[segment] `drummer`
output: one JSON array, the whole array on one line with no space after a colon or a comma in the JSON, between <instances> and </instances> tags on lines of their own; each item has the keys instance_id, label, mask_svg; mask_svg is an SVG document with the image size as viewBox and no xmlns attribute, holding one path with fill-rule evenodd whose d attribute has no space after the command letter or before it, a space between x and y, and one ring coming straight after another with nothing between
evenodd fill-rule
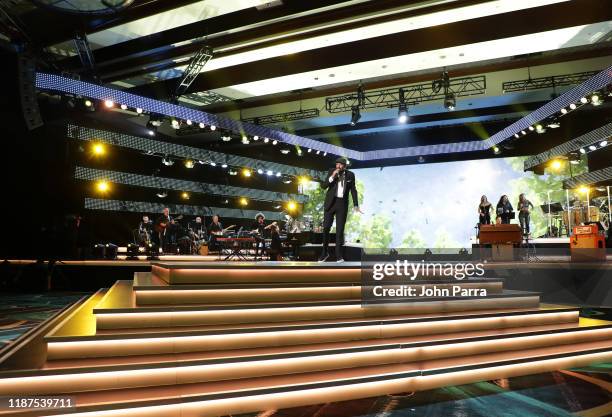
<instances>
[{"instance_id":1,"label":"drummer","mask_svg":"<svg viewBox=\"0 0 612 417\"><path fill-rule=\"evenodd\" d=\"M204 223L203 222L202 217L198 216L189 225L190 230L194 233L197 240L201 240L206 239L207 233L207 229Z\"/></svg>"}]
</instances>

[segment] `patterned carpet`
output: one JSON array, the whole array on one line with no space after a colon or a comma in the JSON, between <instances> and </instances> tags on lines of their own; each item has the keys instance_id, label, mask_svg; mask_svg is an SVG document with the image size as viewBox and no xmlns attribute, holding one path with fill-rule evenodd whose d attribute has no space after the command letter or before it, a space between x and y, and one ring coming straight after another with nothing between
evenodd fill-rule
<instances>
[{"instance_id":1,"label":"patterned carpet","mask_svg":"<svg viewBox=\"0 0 612 417\"><path fill-rule=\"evenodd\" d=\"M245 414L236 417L346 417L351 416L374 417L586 417L612 417L612 364L601 364L588 367L470 384L401 395L386 396L287 409ZM9 343L62 308L88 294L71 293L23 294L0 294L0 347ZM606 320L612 320L612 309L584 309L581 315Z\"/></svg>"}]
</instances>

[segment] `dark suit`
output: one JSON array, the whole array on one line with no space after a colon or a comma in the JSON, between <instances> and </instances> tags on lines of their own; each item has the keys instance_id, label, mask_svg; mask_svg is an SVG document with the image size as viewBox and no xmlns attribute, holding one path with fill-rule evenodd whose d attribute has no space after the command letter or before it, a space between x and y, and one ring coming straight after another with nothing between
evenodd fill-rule
<instances>
[{"instance_id":1,"label":"dark suit","mask_svg":"<svg viewBox=\"0 0 612 417\"><path fill-rule=\"evenodd\" d=\"M344 169L343 173L338 175L330 183L329 179L332 175L334 169L330 169L326 178L322 184L323 189L327 189L324 206L324 218L323 225L324 229L323 240L323 250L326 254L328 250L328 236L335 217L336 223L336 258L343 258L342 253L342 247L344 243L344 229L348 212L348 206L349 192L352 198L354 207L358 207L358 196L356 186L355 175L350 171ZM341 182L344 186L342 197L338 197L338 187Z\"/></svg>"}]
</instances>

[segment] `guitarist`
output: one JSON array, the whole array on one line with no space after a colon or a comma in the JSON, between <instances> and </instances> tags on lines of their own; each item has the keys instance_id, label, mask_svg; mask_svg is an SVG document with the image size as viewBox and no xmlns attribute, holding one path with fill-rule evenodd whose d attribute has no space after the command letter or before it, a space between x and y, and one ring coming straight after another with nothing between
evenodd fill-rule
<instances>
[{"instance_id":1,"label":"guitarist","mask_svg":"<svg viewBox=\"0 0 612 417\"><path fill-rule=\"evenodd\" d=\"M169 210L167 207L163 209L162 214L158 216L154 224L154 229L156 233L153 234L158 245L158 247L161 247L163 252L166 252L167 247L167 243L169 240L169 235L168 228L173 220L169 214Z\"/></svg>"}]
</instances>

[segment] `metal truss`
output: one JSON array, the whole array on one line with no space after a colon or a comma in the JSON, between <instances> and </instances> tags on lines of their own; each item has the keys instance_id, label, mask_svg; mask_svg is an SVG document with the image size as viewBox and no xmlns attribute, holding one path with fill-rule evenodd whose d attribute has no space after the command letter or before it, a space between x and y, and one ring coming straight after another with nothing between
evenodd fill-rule
<instances>
[{"instance_id":1,"label":"metal truss","mask_svg":"<svg viewBox=\"0 0 612 417\"><path fill-rule=\"evenodd\" d=\"M612 184L612 167L607 167L602 169L586 173L567 179L563 181L563 189L574 189L581 186L599 184L608 185Z\"/></svg>"},{"instance_id":2,"label":"metal truss","mask_svg":"<svg viewBox=\"0 0 612 417\"><path fill-rule=\"evenodd\" d=\"M85 198L84 203L84 208L90 210L97 210L146 213L160 213L164 207L168 207L171 214L176 215L181 214L189 216L211 216L216 214L223 218L250 219L254 219L258 212L263 213L266 219L280 221L284 220L284 212L235 209L224 207L214 207L161 203L143 202L123 200L102 199L92 198Z\"/></svg>"},{"instance_id":3,"label":"metal truss","mask_svg":"<svg viewBox=\"0 0 612 417\"><path fill-rule=\"evenodd\" d=\"M319 109L315 108L308 109L289 112L254 117L252 118L246 118L240 119L244 122L258 125L275 124L319 117L320 113Z\"/></svg>"},{"instance_id":4,"label":"metal truss","mask_svg":"<svg viewBox=\"0 0 612 417\"><path fill-rule=\"evenodd\" d=\"M331 113L349 112L353 108L357 106L362 109L399 107L400 101L400 95L403 91L404 101L407 105L414 105L423 102L436 101L445 99L445 94L444 89L436 88L436 81L419 84L406 86L397 88L365 91L361 94L357 92L353 94L328 97L325 99L326 110ZM486 77L484 76L465 77L459 78L449 78L448 85L447 94L451 94L457 97L470 96L484 94L486 91Z\"/></svg>"},{"instance_id":5,"label":"metal truss","mask_svg":"<svg viewBox=\"0 0 612 417\"><path fill-rule=\"evenodd\" d=\"M509 81L502 83L502 90L504 93L511 92L516 92L541 89L550 88L554 88L560 86L564 86L581 84L599 73L601 71L591 71L589 72L585 72L536 78L531 78L523 80Z\"/></svg>"},{"instance_id":6,"label":"metal truss","mask_svg":"<svg viewBox=\"0 0 612 417\"><path fill-rule=\"evenodd\" d=\"M213 56L211 47L204 46L194 54L178 82L173 96L175 99L185 93L191 84L199 74L203 68Z\"/></svg>"},{"instance_id":7,"label":"metal truss","mask_svg":"<svg viewBox=\"0 0 612 417\"><path fill-rule=\"evenodd\" d=\"M146 188L181 191L185 191L209 195L216 195L226 197L245 197L252 200L274 202L282 202L293 201L302 204L308 201L308 196L299 194L293 194L218 184L207 183L137 174L122 172L96 169L78 166L75 169L74 178L78 180L91 181L105 180L113 183Z\"/></svg>"},{"instance_id":8,"label":"metal truss","mask_svg":"<svg viewBox=\"0 0 612 417\"><path fill-rule=\"evenodd\" d=\"M73 41L79 57L84 69L92 74L97 81L98 77L95 73L95 62L94 57L87 38L87 35L82 33L77 33Z\"/></svg>"}]
</instances>

